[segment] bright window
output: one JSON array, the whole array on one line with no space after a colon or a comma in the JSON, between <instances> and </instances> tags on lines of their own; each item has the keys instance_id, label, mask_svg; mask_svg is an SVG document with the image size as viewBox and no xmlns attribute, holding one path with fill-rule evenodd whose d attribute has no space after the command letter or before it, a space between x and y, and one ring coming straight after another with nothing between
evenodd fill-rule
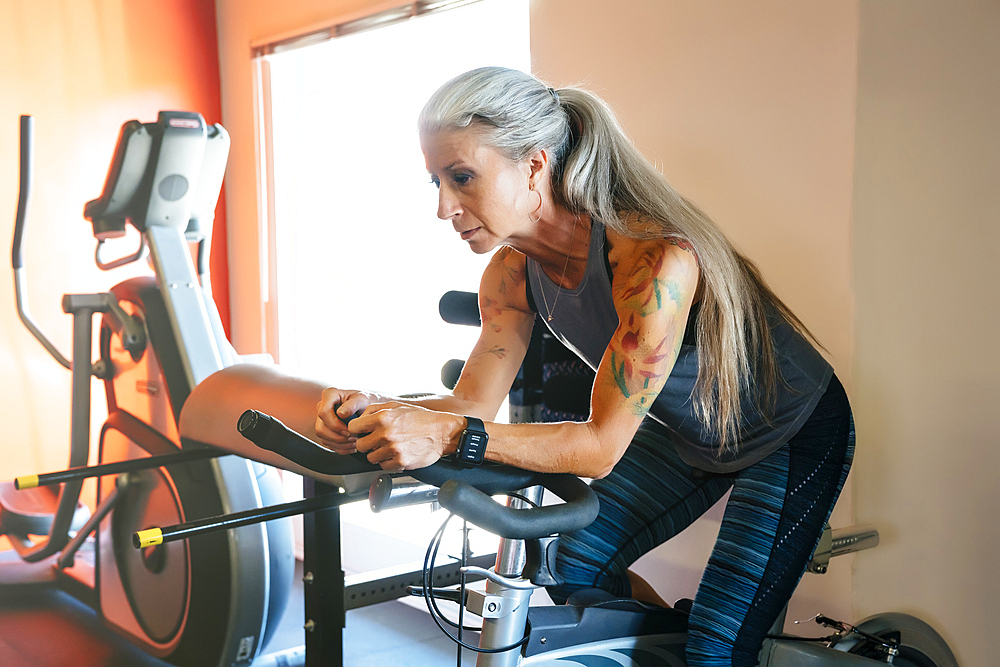
<instances>
[{"instance_id":1,"label":"bright window","mask_svg":"<svg viewBox=\"0 0 1000 667\"><path fill-rule=\"evenodd\" d=\"M447 222L436 219L437 196L427 174L416 131L417 114L435 89L454 75L482 65L499 65L529 70L527 0L488 0L267 57L270 65L274 195L274 249L278 334L277 356L283 366L338 385L396 393L441 392L440 368L449 358L465 358L475 341L477 330L443 323L436 312L440 295L451 289L475 291L488 257L474 255Z\"/></svg>"}]
</instances>

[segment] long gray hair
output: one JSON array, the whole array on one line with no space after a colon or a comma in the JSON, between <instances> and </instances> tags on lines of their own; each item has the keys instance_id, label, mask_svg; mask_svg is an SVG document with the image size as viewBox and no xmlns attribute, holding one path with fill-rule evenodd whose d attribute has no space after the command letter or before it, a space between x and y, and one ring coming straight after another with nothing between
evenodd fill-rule
<instances>
[{"instance_id":1,"label":"long gray hair","mask_svg":"<svg viewBox=\"0 0 1000 667\"><path fill-rule=\"evenodd\" d=\"M771 410L780 377L767 318L768 305L808 338L816 339L765 283L755 265L736 250L717 225L695 205L676 192L653 165L633 145L606 104L597 96L578 88L553 89L526 73L498 67L487 67L464 73L443 85L426 104L417 122L422 135L477 125L484 133L485 141L513 162L519 162L544 149L550 157L553 194L573 213L585 213L619 233L634 238L677 238L693 246L705 288L696 329L699 371L693 398L697 414L707 430L719 441L719 452L738 450L740 396L755 386L757 403L766 416Z\"/></svg>"}]
</instances>

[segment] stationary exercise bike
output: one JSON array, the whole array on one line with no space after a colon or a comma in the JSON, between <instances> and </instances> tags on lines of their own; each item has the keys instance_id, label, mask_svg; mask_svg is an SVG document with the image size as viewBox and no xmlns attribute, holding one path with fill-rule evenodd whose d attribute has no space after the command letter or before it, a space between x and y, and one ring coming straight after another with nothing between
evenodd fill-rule
<instances>
[{"instance_id":1,"label":"stationary exercise bike","mask_svg":"<svg viewBox=\"0 0 1000 667\"><path fill-rule=\"evenodd\" d=\"M582 480L570 475L544 475L491 464L470 470L442 460L431 467L401 475L381 474L370 486L369 499L373 510L435 501L458 516L501 537L495 564L490 570L474 565L462 567L463 573L487 578L486 591L438 588L434 569L444 525L431 541L425 561L422 585L411 587L411 594L423 596L439 627L459 644L459 664L463 647L479 652L479 667L549 666L580 664L599 667L684 666L689 602L670 609L615 597L596 589L579 591L563 606L529 607L533 590L560 582L555 560L559 534L579 530L592 523L599 509L596 496ZM888 664L910 667L957 667L956 659L945 641L931 626L906 613L881 613L854 626L818 614L813 620L832 631L826 638L814 639L783 634L787 609L780 614L762 647L759 664L766 667L841 667ZM238 419L238 431L260 447L318 472L343 460L264 415L250 409ZM807 567L811 573L826 574L831 557L877 546L878 532L867 527L832 530L827 526ZM462 641L461 629L455 635L445 627L450 623L437 607L439 598L460 604L457 628L462 628L465 614L483 618L477 646ZM478 324L474 299L468 298L463 323ZM543 488L554 493L566 503L541 507ZM499 493L509 494L506 506L495 503L490 496ZM527 368L538 366L541 360L531 358Z\"/></svg>"},{"instance_id":2,"label":"stationary exercise bike","mask_svg":"<svg viewBox=\"0 0 1000 667\"><path fill-rule=\"evenodd\" d=\"M407 473L404 477L382 474L375 478L368 494L374 510L434 501L472 523L502 537L493 568L488 570L475 564L461 568L466 575L486 577L486 591L440 589L434 562L443 528L428 549L422 584L412 587L413 594L422 595L444 631L447 622L438 612L438 599L460 603L459 625L465 613L483 618L478 645L462 644L479 652L479 667L580 664L601 667L684 666L687 620L683 607L664 609L628 599L616 599L598 590L580 591L564 607L529 607L531 591L559 582L554 562L559 534L583 529L597 516L597 500L587 484L570 475L543 475L491 464L470 469L443 460L427 468ZM342 457L319 446L265 414L252 410L238 411L274 397L261 396L237 367L219 372L197 388L186 410L188 434L225 448L318 477L340 471L346 465L367 466L363 456ZM759 663L767 667L840 667L891 664L913 667L954 667L958 664L945 641L929 625L905 613L878 614L854 626L818 615L815 620L833 631L820 640L783 635L785 613L781 614L763 645ZM875 546L878 532L866 529L826 530L808 566L813 573L824 574L832 556ZM151 528L136 534L133 542L138 548L148 539L167 543L187 537L194 527L183 525ZM563 499L566 504L540 507L543 487ZM240 450L234 424L242 435L261 448L256 451ZM507 506L498 505L489 497L498 494L511 494ZM225 530L225 522L217 521L194 529ZM478 317L471 313L463 323L478 324Z\"/></svg>"},{"instance_id":3,"label":"stationary exercise bike","mask_svg":"<svg viewBox=\"0 0 1000 667\"><path fill-rule=\"evenodd\" d=\"M529 607L532 590L559 582L555 561L559 534L584 529L598 513L598 500L587 484L575 476L529 473L498 465L466 470L443 462L429 468L408 473L425 484L417 486L394 475L382 474L371 486L370 501L374 510L408 503L436 501L451 512L501 538L495 567L488 570L471 565L462 571L487 578L486 591L435 588L433 569L444 525L432 541L426 558L424 583L411 592L424 597L439 625L452 639L479 653L478 667L553 666L579 664L597 667L684 667L688 613L680 609L661 608L631 599L617 599L598 589L579 591L562 606ZM881 613L854 626L819 615L814 619L834 632L821 640L782 634L785 618L782 612L759 654L762 667L861 667L888 664L909 667L958 667L949 646L933 628L915 617L900 613ZM322 469L334 455L273 421L265 429L256 425L268 417L248 411L238 423L240 431L259 445L305 465ZM809 565L810 572L825 573L831 557L877 545L877 532L869 529L832 530L826 529ZM444 626L448 622L438 610L438 599L460 603L464 612L455 626L460 626L465 613L483 618L477 646L463 642ZM565 502L541 507L542 488L554 493ZM491 494L510 494L506 506L493 501Z\"/></svg>"},{"instance_id":4,"label":"stationary exercise bike","mask_svg":"<svg viewBox=\"0 0 1000 667\"><path fill-rule=\"evenodd\" d=\"M182 665L247 665L258 656L276 627L288 597L294 565L290 522L276 521L180 543L136 551L130 545L132 532L155 521L169 523L261 507L281 500L280 480L273 468L180 440L176 421L190 391L207 376L239 361L225 336L210 290L208 259L212 225L229 149L229 138L222 126L208 126L197 113L162 112L155 123L128 122L123 126L102 196L86 205L84 213L97 239L96 264L106 271L150 256L155 276L129 279L100 294L70 294L63 297L63 309L74 317L72 359L65 358L34 324L25 301L25 271L22 249L31 183L33 118L21 117L21 184L12 255L18 310L23 322L60 364L72 371L72 414L69 471L28 476L0 485L0 534L8 536L19 557L0 563L0 585L59 585L97 610L102 620L151 654ZM103 379L109 414L97 442L99 466L89 468L91 376ZM139 247L130 255L108 261L104 242L125 235L127 222L139 232ZM79 501L83 478L98 477L97 507L92 515ZM91 363L93 314L101 313L98 362ZM196 261L188 244L197 244Z\"/></svg>"}]
</instances>

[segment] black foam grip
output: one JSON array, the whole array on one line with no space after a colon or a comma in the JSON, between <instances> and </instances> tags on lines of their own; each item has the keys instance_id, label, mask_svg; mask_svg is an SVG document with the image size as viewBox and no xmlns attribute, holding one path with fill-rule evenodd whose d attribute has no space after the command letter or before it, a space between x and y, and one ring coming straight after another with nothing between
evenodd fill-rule
<instances>
[{"instance_id":1,"label":"black foam grip","mask_svg":"<svg viewBox=\"0 0 1000 667\"><path fill-rule=\"evenodd\" d=\"M286 426L280 421L264 413L254 410L247 410L240 417L237 427L241 434L259 447L272 451L289 460L321 474L338 475L346 475L380 470L380 467L369 462L364 454L341 455L319 445Z\"/></svg>"},{"instance_id":2,"label":"black foam grip","mask_svg":"<svg viewBox=\"0 0 1000 667\"><path fill-rule=\"evenodd\" d=\"M486 494L459 480L451 480L440 487L438 502L444 507L491 533L510 539L531 539L580 530L593 522L599 510L599 503L597 497L585 482L572 475L544 475L540 481L545 488L553 492L566 502L561 504L528 509L516 509L499 505Z\"/></svg>"},{"instance_id":3,"label":"black foam grip","mask_svg":"<svg viewBox=\"0 0 1000 667\"><path fill-rule=\"evenodd\" d=\"M238 431L257 446L274 452L289 460L321 474L343 475L377 471L382 469L368 461L365 454L360 452L349 455L342 455L322 447L286 426L279 420L258 410L246 410L237 422ZM468 468L443 459L427 467L407 473L422 482L440 487L450 480L460 480L488 494L506 493L542 483L543 475L511 467L491 464Z\"/></svg>"},{"instance_id":4,"label":"black foam grip","mask_svg":"<svg viewBox=\"0 0 1000 667\"><path fill-rule=\"evenodd\" d=\"M575 476L537 473L500 465L486 465L467 468L443 459L430 466L408 473L420 481L440 487L438 500L442 506L494 534L513 539L533 539L559 533L573 532L589 525L597 516L599 509L597 497L587 484ZM292 461L322 474L345 475L379 470L378 466L368 462L364 454L341 455L324 448L292 430L275 418L255 410L247 410L239 419L237 427L242 435L261 447L277 453ZM566 503L525 510L502 506L492 500L490 495L510 492L540 484L560 497Z\"/></svg>"},{"instance_id":5,"label":"black foam grip","mask_svg":"<svg viewBox=\"0 0 1000 667\"><path fill-rule=\"evenodd\" d=\"M16 217L12 247L12 267L16 270L23 267L23 233L32 183L34 118L29 115L21 115L20 120L20 172L18 205Z\"/></svg>"},{"instance_id":6,"label":"black foam grip","mask_svg":"<svg viewBox=\"0 0 1000 667\"><path fill-rule=\"evenodd\" d=\"M453 290L445 293L439 301L439 313L443 320L448 323L475 326L481 326L478 298L477 294L473 292L457 291Z\"/></svg>"}]
</instances>

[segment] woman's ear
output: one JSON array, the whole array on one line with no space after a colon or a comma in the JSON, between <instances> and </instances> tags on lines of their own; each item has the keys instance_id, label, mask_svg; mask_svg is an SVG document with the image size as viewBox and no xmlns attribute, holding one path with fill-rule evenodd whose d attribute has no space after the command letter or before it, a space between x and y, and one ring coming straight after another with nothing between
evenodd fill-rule
<instances>
[{"instance_id":1,"label":"woman's ear","mask_svg":"<svg viewBox=\"0 0 1000 667\"><path fill-rule=\"evenodd\" d=\"M539 150L528 158L526 162L529 169L529 187L534 188L540 184L547 174L548 158L548 153L544 150Z\"/></svg>"}]
</instances>

